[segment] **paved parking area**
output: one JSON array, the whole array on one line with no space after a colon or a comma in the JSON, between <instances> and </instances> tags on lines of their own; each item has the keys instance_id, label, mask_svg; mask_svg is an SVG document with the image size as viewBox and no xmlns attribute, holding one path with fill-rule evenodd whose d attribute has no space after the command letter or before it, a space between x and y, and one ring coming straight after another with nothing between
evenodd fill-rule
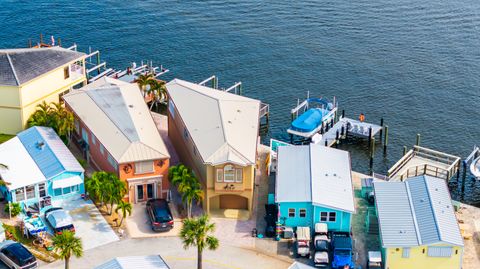
<instances>
[{"instance_id":1,"label":"paved parking area","mask_svg":"<svg viewBox=\"0 0 480 269\"><path fill-rule=\"evenodd\" d=\"M86 201L79 197L77 197L53 204L62 207L71 215L75 227L76 233L82 240L84 250L88 250L120 240L119 238L106 221L94 204L90 200Z\"/></svg>"},{"instance_id":2,"label":"paved parking area","mask_svg":"<svg viewBox=\"0 0 480 269\"><path fill-rule=\"evenodd\" d=\"M85 252L83 258L72 258L70 268L81 269L92 268L113 258L117 257L128 256L161 255L162 257L172 269L189 269L196 268L196 248L189 248L185 250L180 239L175 237L159 238L127 239L116 242L91 250ZM219 248L214 251L205 250L203 254L203 269L248 269L252 268L271 269L287 269L291 263L275 258L277 257L262 254L252 250L230 246L221 242ZM41 268L58 269L64 268L63 261L58 261Z\"/></svg>"}]
</instances>

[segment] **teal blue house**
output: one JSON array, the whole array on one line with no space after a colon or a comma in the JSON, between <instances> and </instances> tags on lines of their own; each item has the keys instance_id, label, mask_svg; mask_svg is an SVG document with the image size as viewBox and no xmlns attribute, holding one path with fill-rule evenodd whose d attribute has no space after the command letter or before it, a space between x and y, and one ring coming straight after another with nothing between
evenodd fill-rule
<instances>
[{"instance_id":1,"label":"teal blue house","mask_svg":"<svg viewBox=\"0 0 480 269\"><path fill-rule=\"evenodd\" d=\"M299 146L282 146L278 148L278 158L275 187L275 201L279 209L279 221L286 226L292 227L307 226L314 228L315 223L326 223L329 231L344 232L351 232L351 215L355 213L354 196L351 173L350 156L348 152L318 145L311 144Z\"/></svg>"},{"instance_id":2,"label":"teal blue house","mask_svg":"<svg viewBox=\"0 0 480 269\"><path fill-rule=\"evenodd\" d=\"M62 200L74 197L78 197L85 192L84 187L84 169L65 145L52 128L42 127L33 127L21 132L15 137L1 144L0 145L0 163L7 167L0 167L0 177L6 184L0 188L1 193L7 201L20 203L24 208L29 207L40 209L44 208L58 200Z\"/></svg>"}]
</instances>

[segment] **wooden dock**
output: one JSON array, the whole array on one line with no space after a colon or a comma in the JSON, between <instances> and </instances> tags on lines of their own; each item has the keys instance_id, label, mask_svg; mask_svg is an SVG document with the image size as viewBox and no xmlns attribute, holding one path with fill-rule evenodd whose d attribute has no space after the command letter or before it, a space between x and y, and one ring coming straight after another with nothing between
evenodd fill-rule
<instances>
[{"instance_id":1,"label":"wooden dock","mask_svg":"<svg viewBox=\"0 0 480 269\"><path fill-rule=\"evenodd\" d=\"M370 139L374 137L383 130L383 127L379 125L363 122L345 117L341 117L331 128L326 127L324 132L323 128L320 133L312 137L312 142L316 144L323 144L329 147L333 146L341 140L351 136Z\"/></svg>"},{"instance_id":2,"label":"wooden dock","mask_svg":"<svg viewBox=\"0 0 480 269\"><path fill-rule=\"evenodd\" d=\"M398 162L389 169L387 174L388 180L395 181L402 181L410 177L413 177L421 175L427 175L442 178L448 181L456 174L458 175L460 167L460 157L433 150L415 145L412 150L408 151Z\"/></svg>"}]
</instances>

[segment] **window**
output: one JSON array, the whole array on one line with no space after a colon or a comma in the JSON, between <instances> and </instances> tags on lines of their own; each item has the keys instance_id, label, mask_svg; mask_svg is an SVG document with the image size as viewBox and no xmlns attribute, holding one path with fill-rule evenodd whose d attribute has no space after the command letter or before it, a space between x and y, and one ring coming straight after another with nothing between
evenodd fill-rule
<instances>
[{"instance_id":1,"label":"window","mask_svg":"<svg viewBox=\"0 0 480 269\"><path fill-rule=\"evenodd\" d=\"M75 118L74 120L75 128L75 132L78 134L80 134L80 124L78 120L78 119Z\"/></svg>"},{"instance_id":2,"label":"window","mask_svg":"<svg viewBox=\"0 0 480 269\"><path fill-rule=\"evenodd\" d=\"M78 192L79 190L79 185L73 185L75 186L71 186L71 192Z\"/></svg>"},{"instance_id":3,"label":"window","mask_svg":"<svg viewBox=\"0 0 480 269\"><path fill-rule=\"evenodd\" d=\"M409 258L410 256L410 248L408 247L404 247L406 248L403 248L402 254L402 258Z\"/></svg>"},{"instance_id":4,"label":"window","mask_svg":"<svg viewBox=\"0 0 480 269\"><path fill-rule=\"evenodd\" d=\"M135 165L135 174L142 174L155 172L154 171L153 161L145 161L143 162L136 162Z\"/></svg>"},{"instance_id":5,"label":"window","mask_svg":"<svg viewBox=\"0 0 480 269\"><path fill-rule=\"evenodd\" d=\"M96 139L94 135L92 133L91 138L92 144L95 145L96 143Z\"/></svg>"},{"instance_id":6,"label":"window","mask_svg":"<svg viewBox=\"0 0 480 269\"><path fill-rule=\"evenodd\" d=\"M25 200L24 190L23 186L22 188L19 188L15 190L16 202L19 202Z\"/></svg>"},{"instance_id":7,"label":"window","mask_svg":"<svg viewBox=\"0 0 480 269\"><path fill-rule=\"evenodd\" d=\"M223 182L223 169L216 169L217 176L216 179L217 182Z\"/></svg>"},{"instance_id":8,"label":"window","mask_svg":"<svg viewBox=\"0 0 480 269\"><path fill-rule=\"evenodd\" d=\"M188 131L185 127L183 133L185 139L188 139L189 136Z\"/></svg>"},{"instance_id":9,"label":"window","mask_svg":"<svg viewBox=\"0 0 480 269\"><path fill-rule=\"evenodd\" d=\"M66 67L64 67L64 79L68 79L70 76L70 71L68 66Z\"/></svg>"},{"instance_id":10,"label":"window","mask_svg":"<svg viewBox=\"0 0 480 269\"><path fill-rule=\"evenodd\" d=\"M193 150L193 152L195 156L197 155L197 151L194 145Z\"/></svg>"},{"instance_id":11,"label":"window","mask_svg":"<svg viewBox=\"0 0 480 269\"><path fill-rule=\"evenodd\" d=\"M63 92L59 94L59 102L62 102L62 97L66 94L70 92L70 89L69 89L65 91L63 91Z\"/></svg>"},{"instance_id":12,"label":"window","mask_svg":"<svg viewBox=\"0 0 480 269\"><path fill-rule=\"evenodd\" d=\"M320 212L320 221L323 222L336 222L336 212Z\"/></svg>"},{"instance_id":13,"label":"window","mask_svg":"<svg viewBox=\"0 0 480 269\"><path fill-rule=\"evenodd\" d=\"M226 165L224 168L224 182L234 182L235 180L235 170L233 166L234 165Z\"/></svg>"},{"instance_id":14,"label":"window","mask_svg":"<svg viewBox=\"0 0 480 269\"><path fill-rule=\"evenodd\" d=\"M35 186L33 185L31 185L26 187L26 191L27 199L30 199L35 198Z\"/></svg>"},{"instance_id":15,"label":"window","mask_svg":"<svg viewBox=\"0 0 480 269\"><path fill-rule=\"evenodd\" d=\"M170 99L169 104L169 106L168 106L170 114L171 114L172 118L175 118L175 107L172 101Z\"/></svg>"},{"instance_id":16,"label":"window","mask_svg":"<svg viewBox=\"0 0 480 269\"><path fill-rule=\"evenodd\" d=\"M331 222L335 222L336 220L336 212L330 212L328 221Z\"/></svg>"},{"instance_id":17,"label":"window","mask_svg":"<svg viewBox=\"0 0 480 269\"><path fill-rule=\"evenodd\" d=\"M46 195L45 183L41 183L40 185L39 183L39 194L40 198L45 197Z\"/></svg>"},{"instance_id":18,"label":"window","mask_svg":"<svg viewBox=\"0 0 480 269\"><path fill-rule=\"evenodd\" d=\"M112 167L116 170L117 170L117 164L116 162L110 154L108 154L108 158L107 156L108 161Z\"/></svg>"},{"instance_id":19,"label":"window","mask_svg":"<svg viewBox=\"0 0 480 269\"><path fill-rule=\"evenodd\" d=\"M71 192L71 188L69 187L65 187L67 188L63 188L62 191L62 192L64 195L70 193Z\"/></svg>"},{"instance_id":20,"label":"window","mask_svg":"<svg viewBox=\"0 0 480 269\"><path fill-rule=\"evenodd\" d=\"M241 168L237 168L236 171L236 177L235 181L238 183L241 183L243 180L243 169Z\"/></svg>"},{"instance_id":21,"label":"window","mask_svg":"<svg viewBox=\"0 0 480 269\"><path fill-rule=\"evenodd\" d=\"M103 156L104 152L104 147L101 143L100 145L100 152Z\"/></svg>"},{"instance_id":22,"label":"window","mask_svg":"<svg viewBox=\"0 0 480 269\"><path fill-rule=\"evenodd\" d=\"M288 211L288 217L295 217L295 213L296 213L294 208L289 208Z\"/></svg>"},{"instance_id":23,"label":"window","mask_svg":"<svg viewBox=\"0 0 480 269\"><path fill-rule=\"evenodd\" d=\"M57 196L61 196L62 194L62 189L60 188L56 188L58 189L54 189L54 195Z\"/></svg>"},{"instance_id":24,"label":"window","mask_svg":"<svg viewBox=\"0 0 480 269\"><path fill-rule=\"evenodd\" d=\"M427 255L430 257L450 257L452 256L453 248L451 247L428 247Z\"/></svg>"},{"instance_id":25,"label":"window","mask_svg":"<svg viewBox=\"0 0 480 269\"><path fill-rule=\"evenodd\" d=\"M305 218L306 216L306 212L307 214L306 209L303 208L299 210L299 217L301 218Z\"/></svg>"}]
</instances>

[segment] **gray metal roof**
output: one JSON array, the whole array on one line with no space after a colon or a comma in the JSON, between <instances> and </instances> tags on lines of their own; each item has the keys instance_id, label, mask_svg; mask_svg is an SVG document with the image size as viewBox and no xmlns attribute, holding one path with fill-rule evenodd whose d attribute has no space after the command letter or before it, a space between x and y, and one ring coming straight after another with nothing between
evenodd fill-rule
<instances>
[{"instance_id":1,"label":"gray metal roof","mask_svg":"<svg viewBox=\"0 0 480 269\"><path fill-rule=\"evenodd\" d=\"M71 92L63 96L66 103L103 145L106 149L118 163L152 160L169 158L168 151L162 139L141 93L136 84L127 83L111 78L102 78L79 89Z\"/></svg>"},{"instance_id":2,"label":"gray metal roof","mask_svg":"<svg viewBox=\"0 0 480 269\"><path fill-rule=\"evenodd\" d=\"M259 125L260 101L242 96L211 88L178 79L175 79L166 84L168 93L179 114L196 146L204 162L209 164L216 165L230 162L244 166L251 165L256 163L256 153Z\"/></svg>"},{"instance_id":3,"label":"gray metal roof","mask_svg":"<svg viewBox=\"0 0 480 269\"><path fill-rule=\"evenodd\" d=\"M463 240L461 236L456 217L454 213L449 191L447 186L445 180L429 176L421 176L412 178L402 182L374 182L377 209L383 246L386 247L393 247L427 245L440 243L444 243L463 246Z\"/></svg>"},{"instance_id":4,"label":"gray metal roof","mask_svg":"<svg viewBox=\"0 0 480 269\"><path fill-rule=\"evenodd\" d=\"M48 48L36 48L14 49L0 49L0 85L9 86L18 86L46 73L85 56L85 54L83 53L59 47L52 47Z\"/></svg>"},{"instance_id":5,"label":"gray metal roof","mask_svg":"<svg viewBox=\"0 0 480 269\"><path fill-rule=\"evenodd\" d=\"M289 146L287 147L278 147L276 181L276 191L275 198L276 202L311 202L312 198L310 174L310 151L308 146Z\"/></svg>"},{"instance_id":6,"label":"gray metal roof","mask_svg":"<svg viewBox=\"0 0 480 269\"><path fill-rule=\"evenodd\" d=\"M350 156L348 152L318 145L311 145L280 147L278 149L278 160L276 178L276 202L311 202L315 205L336 209L348 212L355 212L353 188L351 175Z\"/></svg>"},{"instance_id":7,"label":"gray metal roof","mask_svg":"<svg viewBox=\"0 0 480 269\"><path fill-rule=\"evenodd\" d=\"M136 256L118 257L96 267L94 269L134 269L138 268L147 269L168 269L170 268L165 262L159 255L152 255L148 256Z\"/></svg>"}]
</instances>

